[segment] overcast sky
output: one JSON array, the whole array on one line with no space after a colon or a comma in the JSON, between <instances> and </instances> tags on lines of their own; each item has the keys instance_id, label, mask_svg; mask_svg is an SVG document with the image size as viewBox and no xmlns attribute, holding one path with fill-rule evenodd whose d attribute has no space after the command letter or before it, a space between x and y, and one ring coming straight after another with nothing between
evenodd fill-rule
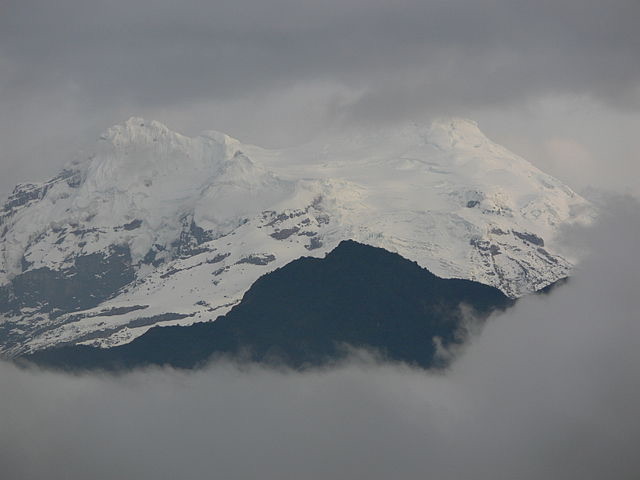
<instances>
[{"instance_id":1,"label":"overcast sky","mask_svg":"<svg viewBox=\"0 0 640 480\"><path fill-rule=\"evenodd\" d=\"M549 295L525 298L505 314L492 319L445 376L393 365L352 361L337 369L302 373L216 364L201 372L141 371L121 377L75 376L20 370L0 361L0 462L4 479L200 479L204 478L281 480L380 479L494 480L499 479L636 480L640 469L637 447L640 442L639 315L640 258L637 254L637 240L640 236L640 204L624 197L608 205L609 212L595 229L570 231L571 243L592 252L568 283Z\"/></svg>"},{"instance_id":2,"label":"overcast sky","mask_svg":"<svg viewBox=\"0 0 640 480\"><path fill-rule=\"evenodd\" d=\"M320 2L293 0L180 0L96 0L0 0L0 194L6 194L17 181L44 180L107 127L134 115L157 119L189 135L209 128L224 131L243 140L266 146L283 146L301 143L324 131L423 120L442 115L459 115L474 118L488 135L579 190L588 185L640 192L637 136L640 124L640 4L637 0L594 1L590 0L328 0Z\"/></svg>"}]
</instances>

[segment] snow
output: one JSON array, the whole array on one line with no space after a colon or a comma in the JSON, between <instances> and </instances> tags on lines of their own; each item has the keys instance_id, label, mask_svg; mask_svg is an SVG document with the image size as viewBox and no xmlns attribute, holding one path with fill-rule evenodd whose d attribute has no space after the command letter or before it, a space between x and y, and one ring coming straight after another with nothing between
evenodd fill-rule
<instances>
[{"instance_id":1,"label":"snow","mask_svg":"<svg viewBox=\"0 0 640 480\"><path fill-rule=\"evenodd\" d=\"M158 122L135 117L104 132L90 158L66 166L73 176L21 187L23 192L42 192L39 197L8 209L0 217L0 286L27 269L47 267L58 271L69 267L77 256L106 251L112 245L128 245L137 272L135 282L111 299L84 313L87 318L57 325L23 341L20 348L36 349L97 334L89 343L105 346L128 342L153 325L131 327L131 321L171 313L189 316L160 324L184 324L213 319L229 310L258 277L303 255L323 256L342 240L352 239L396 252L441 276L473 279L494 286L515 298L567 276L575 259L562 258L554 246L559 227L571 222L589 222L594 214L590 204L566 186L487 138L472 120L443 118L429 126L413 125L318 140L302 146L279 150L265 150L211 130L193 139L174 132ZM208 234L186 258L174 246L193 223ZM5 322L51 322L42 312L23 312L17 316L5 316ZM112 307L148 304L147 308L120 315L100 315ZM276 257L262 266L241 261L254 254ZM156 267L142 262L153 248L164 263ZM531 233L545 245L526 240Z\"/></svg>"}]
</instances>

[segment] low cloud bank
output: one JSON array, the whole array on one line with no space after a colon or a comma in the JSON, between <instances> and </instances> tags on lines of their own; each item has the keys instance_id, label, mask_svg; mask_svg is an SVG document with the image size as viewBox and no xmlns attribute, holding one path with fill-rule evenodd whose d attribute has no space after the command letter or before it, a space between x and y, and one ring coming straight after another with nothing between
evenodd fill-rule
<instances>
[{"instance_id":1,"label":"low cloud bank","mask_svg":"<svg viewBox=\"0 0 640 480\"><path fill-rule=\"evenodd\" d=\"M640 236L640 205L628 197L609 202L608 212L594 229L569 232L569 238L592 252L570 281L549 295L525 299L509 312L491 320L446 374L436 374L358 357L336 369L303 373L217 363L195 374L156 369L120 376L76 376L21 370L0 363L0 462L3 478L92 479L131 478L149 479L202 478L239 479L427 479L568 479L637 478L640 462L636 449L640 441L640 383L637 370L640 363L640 256L637 249Z\"/></svg>"}]
</instances>

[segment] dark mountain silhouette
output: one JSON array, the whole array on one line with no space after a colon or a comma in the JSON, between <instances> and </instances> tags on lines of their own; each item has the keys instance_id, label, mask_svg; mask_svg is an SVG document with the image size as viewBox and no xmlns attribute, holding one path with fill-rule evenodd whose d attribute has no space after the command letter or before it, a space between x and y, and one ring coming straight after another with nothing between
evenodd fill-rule
<instances>
[{"instance_id":1,"label":"dark mountain silhouette","mask_svg":"<svg viewBox=\"0 0 640 480\"><path fill-rule=\"evenodd\" d=\"M107 349L84 346L68 346L40 351L24 358L30 362L49 367L68 369L124 369L152 365L169 365L180 368L196 368L215 356L232 356L255 362L276 362L297 368L322 365L338 360L346 355L346 346L374 350L388 359L425 367L442 365L436 354L436 337L446 346L460 341L459 331L466 312L473 312L474 318L483 321L492 311L509 307L514 302L497 289L468 280L439 278L415 263L389 251L345 240L324 258L301 258L264 276L254 283L237 306L214 322L200 323L185 327L155 327L129 344Z\"/></svg>"}]
</instances>

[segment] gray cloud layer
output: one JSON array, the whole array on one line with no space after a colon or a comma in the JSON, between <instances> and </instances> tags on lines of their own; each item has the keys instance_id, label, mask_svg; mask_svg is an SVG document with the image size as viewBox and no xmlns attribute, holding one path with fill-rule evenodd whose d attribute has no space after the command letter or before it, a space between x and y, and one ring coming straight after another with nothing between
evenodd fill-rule
<instances>
[{"instance_id":1,"label":"gray cloud layer","mask_svg":"<svg viewBox=\"0 0 640 480\"><path fill-rule=\"evenodd\" d=\"M413 105L424 102L439 104L509 102L543 90L576 92L585 91L625 105L638 99L630 94L638 87L640 39L636 23L640 16L640 6L635 0L619 0L606 4L573 0L534 2L497 0L401 1L332 1L311 3L288 0L215 2L188 0L183 2L117 1L102 3L63 0L54 4L43 0L9 2L4 10L0 37L5 61L15 68L4 81L11 88L69 81L96 103L108 103L119 96L141 105L235 97L265 89L321 79L343 82L358 89L371 89L371 99L362 98L362 108L374 110L370 105L382 100L378 94L386 90ZM426 91L406 92L407 87Z\"/></svg>"},{"instance_id":2,"label":"gray cloud layer","mask_svg":"<svg viewBox=\"0 0 640 480\"><path fill-rule=\"evenodd\" d=\"M139 372L122 377L72 376L18 370L6 364L0 365L0 463L7 478L106 478L345 479L525 479L556 478L569 479L637 478L640 464L636 451L640 436L640 385L638 380L640 320L637 290L640 268L636 239L640 234L639 203L625 197L609 204L609 214L595 230L568 232L573 242L579 241L593 253L568 284L549 296L526 299L507 314L493 319L445 376L400 367L356 360L338 369L304 374L218 364L202 372L189 374L167 371Z\"/></svg>"},{"instance_id":3,"label":"gray cloud layer","mask_svg":"<svg viewBox=\"0 0 640 480\"><path fill-rule=\"evenodd\" d=\"M548 97L579 96L597 104L602 115L614 112L614 123L629 122L623 116L632 114L631 124L640 127L640 4L635 0L594 1L568 0L533 2L522 0L350 0L314 2L287 0L182 1L118 0L107 2L24 0L4 0L0 17L0 137L3 172L0 188L5 191L16 181L49 175L87 138L95 138L100 130L133 114L154 117L189 133L213 127L268 146L295 142L312 136L317 130L369 123L389 123L438 114L463 114L486 120L499 139L511 142L544 166L546 157L560 155L538 145L554 139L531 130L532 116L540 125L554 124L558 136L568 135L565 125L576 121L576 115L555 111L546 115L531 113L530 104ZM637 150L629 139L618 139L616 125L595 119L586 122L599 138L583 131L575 132L578 143L585 142L599 163L613 162L617 187L624 172L637 164ZM515 107L522 112L524 127L516 127L508 112ZM592 168L592 175L577 184L600 180L604 169ZM551 171L573 180L569 168L551 166ZM598 146L616 144L613 153Z\"/></svg>"}]
</instances>

